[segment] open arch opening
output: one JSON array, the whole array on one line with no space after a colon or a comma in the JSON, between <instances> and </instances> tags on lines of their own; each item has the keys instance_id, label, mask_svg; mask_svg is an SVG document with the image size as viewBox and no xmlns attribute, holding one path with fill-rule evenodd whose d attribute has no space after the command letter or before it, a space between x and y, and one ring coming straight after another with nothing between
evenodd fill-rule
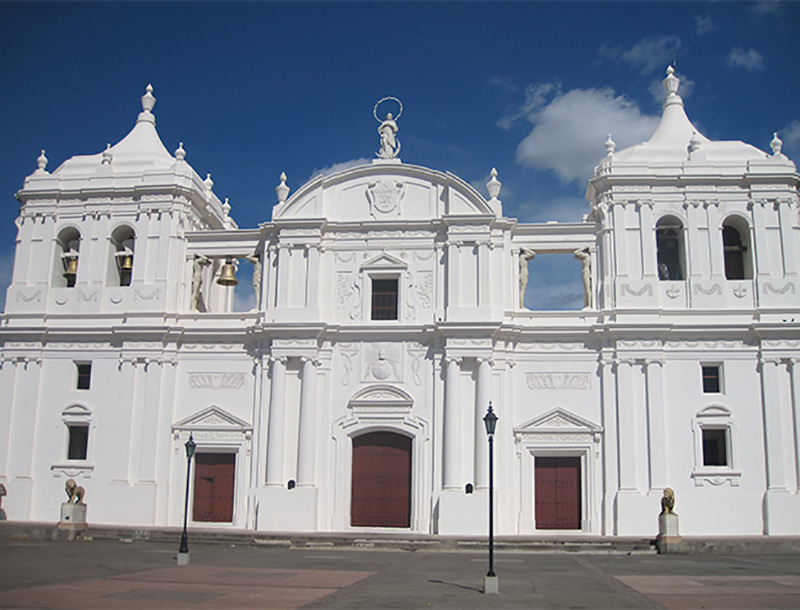
<instances>
[{"instance_id":1,"label":"open arch opening","mask_svg":"<svg viewBox=\"0 0 800 610\"><path fill-rule=\"evenodd\" d=\"M682 281L686 279L685 266L685 250L683 224L676 216L664 216L656 223L656 239L658 274L659 280Z\"/></svg>"},{"instance_id":2,"label":"open arch opening","mask_svg":"<svg viewBox=\"0 0 800 610\"><path fill-rule=\"evenodd\" d=\"M726 219L723 224L722 233L725 274L727 280L740 280L752 278L752 265L749 250L749 232L747 224L743 219L734 216Z\"/></svg>"},{"instance_id":3,"label":"open arch opening","mask_svg":"<svg viewBox=\"0 0 800 610\"><path fill-rule=\"evenodd\" d=\"M131 282L134 262L135 242L136 237L133 228L127 225L123 225L116 228L112 233L110 237L110 251L111 261L109 265L109 271L107 280L107 284L111 286L129 286Z\"/></svg>"},{"instance_id":4,"label":"open arch opening","mask_svg":"<svg viewBox=\"0 0 800 610\"><path fill-rule=\"evenodd\" d=\"M77 228L71 227L66 227L59 232L56 239L55 258L52 265L53 270L52 285L63 287L74 287L76 283L80 249L81 235Z\"/></svg>"}]
</instances>

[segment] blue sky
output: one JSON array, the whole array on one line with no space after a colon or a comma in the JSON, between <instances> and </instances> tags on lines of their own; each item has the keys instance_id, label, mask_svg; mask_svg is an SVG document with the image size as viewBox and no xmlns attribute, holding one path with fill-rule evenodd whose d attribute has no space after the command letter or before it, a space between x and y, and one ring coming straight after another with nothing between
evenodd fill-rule
<instances>
[{"instance_id":1,"label":"blue sky","mask_svg":"<svg viewBox=\"0 0 800 610\"><path fill-rule=\"evenodd\" d=\"M200 2L88 3L0 2L0 73L5 90L0 100L0 285L10 281L18 204L13 196L35 167L40 148L46 149L51 171L72 155L97 153L124 137L134 124L145 85L154 84L158 133L171 152L183 141L188 161L203 176L210 171L219 197L229 197L233 216L242 228L270 219L279 173L284 170L294 191L316 172L374 156L378 143L372 105L386 94L399 97L406 108L399 124L403 161L453 172L482 190L491 168L498 168L505 214L527 222L579 220L589 209L583 197L592 166L602 157L605 134L611 131L619 149L648 138L659 115L665 65L675 60L689 117L711 139L743 140L767 151L773 130L783 138L785 154L800 159L800 53L797 42L800 2L379 2ZM531 284L546 283L548 288L529 293L531 307L546 309L574 306L579 300L579 266L575 260L542 261L531 269Z\"/></svg>"}]
</instances>

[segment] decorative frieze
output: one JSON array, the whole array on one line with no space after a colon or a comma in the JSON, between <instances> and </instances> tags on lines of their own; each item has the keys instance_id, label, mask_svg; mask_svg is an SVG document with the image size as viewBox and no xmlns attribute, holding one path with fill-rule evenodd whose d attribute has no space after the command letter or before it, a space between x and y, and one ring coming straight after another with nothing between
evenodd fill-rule
<instances>
[{"instance_id":1,"label":"decorative frieze","mask_svg":"<svg viewBox=\"0 0 800 610\"><path fill-rule=\"evenodd\" d=\"M191 388L196 389L240 389L246 384L246 377L245 373L188 373L188 383Z\"/></svg>"},{"instance_id":2,"label":"decorative frieze","mask_svg":"<svg viewBox=\"0 0 800 610\"><path fill-rule=\"evenodd\" d=\"M590 388L590 373L560 372L547 373L535 372L528 372L525 377L527 386L533 390L585 390Z\"/></svg>"}]
</instances>

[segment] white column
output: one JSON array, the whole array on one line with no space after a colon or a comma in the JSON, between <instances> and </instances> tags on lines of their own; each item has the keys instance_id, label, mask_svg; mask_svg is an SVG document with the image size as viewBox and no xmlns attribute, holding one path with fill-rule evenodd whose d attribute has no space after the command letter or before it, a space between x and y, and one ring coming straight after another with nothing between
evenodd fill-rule
<instances>
[{"instance_id":1,"label":"white column","mask_svg":"<svg viewBox=\"0 0 800 610\"><path fill-rule=\"evenodd\" d=\"M792 358L790 361L790 377L793 420L795 424L794 437L794 444L793 451L795 464L800 464L800 358ZM800 472L796 472L797 479L794 483L796 488L800 488Z\"/></svg>"},{"instance_id":2,"label":"white column","mask_svg":"<svg viewBox=\"0 0 800 610\"><path fill-rule=\"evenodd\" d=\"M767 475L767 487L768 491L777 490L787 490L787 484L784 442L784 423L781 416L780 383L780 361L776 358L762 358L760 364L761 372L763 411Z\"/></svg>"},{"instance_id":3,"label":"white column","mask_svg":"<svg viewBox=\"0 0 800 610\"><path fill-rule=\"evenodd\" d=\"M667 475L668 449L666 435L666 429L664 407L664 376L663 372L664 362L660 360L648 360L646 364L647 398L648 415L650 479L649 484L650 489L662 489L668 486Z\"/></svg>"},{"instance_id":4,"label":"white column","mask_svg":"<svg viewBox=\"0 0 800 610\"><path fill-rule=\"evenodd\" d=\"M460 301L459 293L460 277L460 267L459 263L460 251L459 243L453 242L448 243L447 260L448 267L447 294L446 304L448 307L457 306Z\"/></svg>"},{"instance_id":5,"label":"white column","mask_svg":"<svg viewBox=\"0 0 800 610\"><path fill-rule=\"evenodd\" d=\"M490 295L489 285L490 281L489 255L488 242L481 242L477 243L478 249L478 307L485 307L489 305Z\"/></svg>"},{"instance_id":6,"label":"white column","mask_svg":"<svg viewBox=\"0 0 800 610\"><path fill-rule=\"evenodd\" d=\"M276 357L272 359L271 372L271 385L267 450L266 485L271 486L282 486L283 482L285 419L285 401L286 367L287 357Z\"/></svg>"},{"instance_id":7,"label":"white column","mask_svg":"<svg viewBox=\"0 0 800 610\"><path fill-rule=\"evenodd\" d=\"M625 214L626 210L625 205L615 201L609 212L613 215L615 248L616 249L615 258L617 274L618 277L628 277L628 265L627 228L625 218Z\"/></svg>"},{"instance_id":8,"label":"white column","mask_svg":"<svg viewBox=\"0 0 800 610\"><path fill-rule=\"evenodd\" d=\"M279 244L277 248L277 274L276 297L277 308L284 308L288 306L289 286L288 277L290 260L289 253L289 246L286 244Z\"/></svg>"},{"instance_id":9,"label":"white column","mask_svg":"<svg viewBox=\"0 0 800 610\"><path fill-rule=\"evenodd\" d=\"M797 219L797 207L792 205L792 201L779 200L778 205L778 210L783 256L784 276L796 276L798 273L798 258L800 255L796 248L797 231L794 228L795 219Z\"/></svg>"},{"instance_id":10,"label":"white column","mask_svg":"<svg viewBox=\"0 0 800 610\"><path fill-rule=\"evenodd\" d=\"M488 441L483 420L489 405L492 396L491 389L492 360L488 358L477 358L478 367L475 400L474 433L475 480L474 484L475 488L488 488Z\"/></svg>"},{"instance_id":11,"label":"white column","mask_svg":"<svg viewBox=\"0 0 800 610\"><path fill-rule=\"evenodd\" d=\"M706 209L709 232L709 245L710 273L712 279L720 279L724 278L724 252L722 236L722 230L720 226L719 213L719 202L715 201L709 201L705 203Z\"/></svg>"},{"instance_id":12,"label":"white column","mask_svg":"<svg viewBox=\"0 0 800 610\"><path fill-rule=\"evenodd\" d=\"M641 201L639 209L641 238L643 277L649 279L657 279L657 266L654 229L653 224L653 204L652 200Z\"/></svg>"},{"instance_id":13,"label":"white column","mask_svg":"<svg viewBox=\"0 0 800 610\"><path fill-rule=\"evenodd\" d=\"M313 358L305 357L301 359L303 364L302 370L298 450L298 486L314 486L316 437L317 375L316 367L319 363Z\"/></svg>"},{"instance_id":14,"label":"white column","mask_svg":"<svg viewBox=\"0 0 800 610\"><path fill-rule=\"evenodd\" d=\"M621 491L637 490L636 471L636 426L634 410L633 389L633 372L634 361L621 360L616 363L617 372L616 379L617 383L616 392L619 425L617 442L619 477L619 487Z\"/></svg>"},{"instance_id":15,"label":"white column","mask_svg":"<svg viewBox=\"0 0 800 610\"><path fill-rule=\"evenodd\" d=\"M754 250L756 270L757 275L764 277L771 277L771 273L769 257L768 234L766 226L765 211L766 200L761 199L750 203L753 217L753 227L755 235Z\"/></svg>"},{"instance_id":16,"label":"white column","mask_svg":"<svg viewBox=\"0 0 800 610\"><path fill-rule=\"evenodd\" d=\"M701 234L702 232L698 222L699 214L699 201L693 200L692 202L685 205L687 220L687 226L685 229L685 244L686 248L685 257L685 278L687 281L690 277L694 279L702 278L704 267L707 267L708 240L703 241Z\"/></svg>"},{"instance_id":17,"label":"white column","mask_svg":"<svg viewBox=\"0 0 800 610\"><path fill-rule=\"evenodd\" d=\"M444 450L443 457L443 488L447 489L458 488L462 485L460 455L461 430L459 417L460 413L460 386L461 358L447 357L445 361L446 370L445 377L445 391L443 443Z\"/></svg>"},{"instance_id":18,"label":"white column","mask_svg":"<svg viewBox=\"0 0 800 610\"><path fill-rule=\"evenodd\" d=\"M307 246L308 256L307 282L306 291L306 303L308 308L318 308L318 302L319 288L320 250L318 244L312 244Z\"/></svg>"}]
</instances>

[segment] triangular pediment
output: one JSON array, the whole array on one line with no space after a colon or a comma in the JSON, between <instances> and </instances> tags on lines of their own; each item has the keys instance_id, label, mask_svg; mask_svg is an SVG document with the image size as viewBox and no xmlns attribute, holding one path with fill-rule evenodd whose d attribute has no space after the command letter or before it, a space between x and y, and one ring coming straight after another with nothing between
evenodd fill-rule
<instances>
[{"instance_id":1,"label":"triangular pediment","mask_svg":"<svg viewBox=\"0 0 800 610\"><path fill-rule=\"evenodd\" d=\"M594 433L602 431L602 427L595 424L559 407L533 419L515 429L515 433L542 432L573 432Z\"/></svg>"},{"instance_id":2,"label":"triangular pediment","mask_svg":"<svg viewBox=\"0 0 800 610\"><path fill-rule=\"evenodd\" d=\"M366 261L361 265L361 269L372 269L403 270L409 266L405 261L385 253L381 253L381 254Z\"/></svg>"},{"instance_id":3,"label":"triangular pediment","mask_svg":"<svg viewBox=\"0 0 800 610\"><path fill-rule=\"evenodd\" d=\"M218 407L212 405L176 423L172 426L173 430L197 429L210 430L228 430L247 431L252 430L252 426L246 422L238 418Z\"/></svg>"}]
</instances>

